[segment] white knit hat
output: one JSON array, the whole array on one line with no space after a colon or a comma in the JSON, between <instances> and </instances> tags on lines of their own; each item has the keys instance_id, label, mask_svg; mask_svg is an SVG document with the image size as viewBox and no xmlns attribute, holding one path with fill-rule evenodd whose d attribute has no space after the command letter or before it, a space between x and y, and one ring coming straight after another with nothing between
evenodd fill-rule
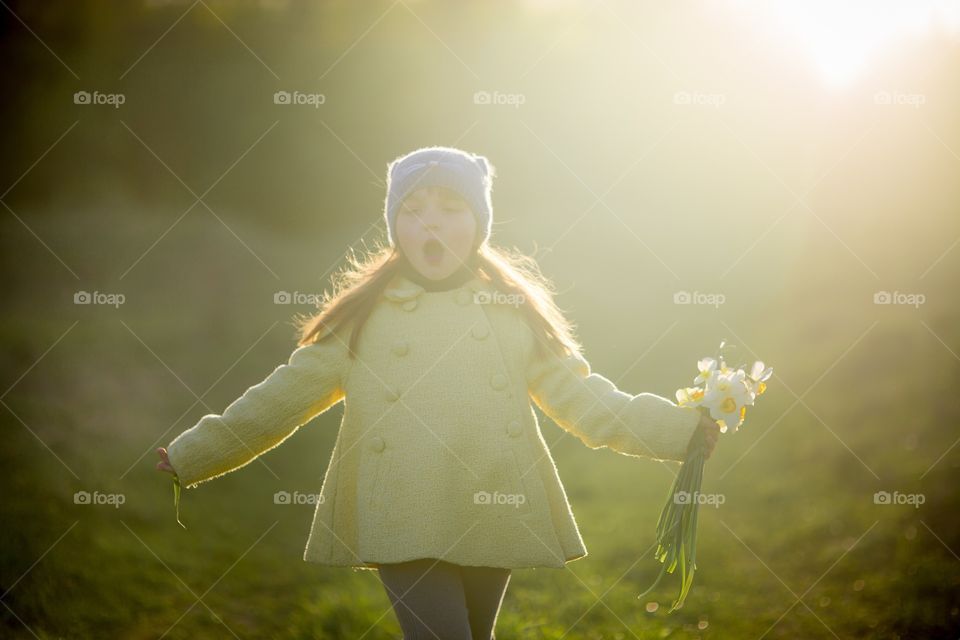
<instances>
[{"instance_id":1,"label":"white knit hat","mask_svg":"<svg viewBox=\"0 0 960 640\"><path fill-rule=\"evenodd\" d=\"M486 157L450 147L432 146L421 148L399 157L388 164L387 175L387 191L384 213L390 245L395 247L396 241L395 227L397 211L400 204L412 192L423 187L438 186L450 188L458 192L469 205L477 220L483 243L489 239L492 225L492 204L491 199L492 179L495 174L494 168Z\"/></svg>"}]
</instances>

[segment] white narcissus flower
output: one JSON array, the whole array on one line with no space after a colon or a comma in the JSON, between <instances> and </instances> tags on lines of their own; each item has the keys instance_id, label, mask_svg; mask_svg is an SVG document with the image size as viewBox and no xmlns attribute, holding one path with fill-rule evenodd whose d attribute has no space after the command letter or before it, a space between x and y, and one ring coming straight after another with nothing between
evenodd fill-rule
<instances>
[{"instance_id":1,"label":"white narcissus flower","mask_svg":"<svg viewBox=\"0 0 960 640\"><path fill-rule=\"evenodd\" d=\"M694 379L694 383L698 385L714 379L717 372L717 360L710 357L699 360L697 365L700 374Z\"/></svg>"},{"instance_id":2,"label":"white narcissus flower","mask_svg":"<svg viewBox=\"0 0 960 640\"><path fill-rule=\"evenodd\" d=\"M723 374L728 374L733 372L734 370L727 366L726 362L721 358L720 363L719 371Z\"/></svg>"},{"instance_id":3,"label":"white narcissus flower","mask_svg":"<svg viewBox=\"0 0 960 640\"><path fill-rule=\"evenodd\" d=\"M770 367L766 367L762 361L755 361L751 368L750 372L747 376L746 382L752 393L756 396L760 395L765 391L766 387L765 381L771 377L773 369Z\"/></svg>"},{"instance_id":4,"label":"white narcissus flower","mask_svg":"<svg viewBox=\"0 0 960 640\"><path fill-rule=\"evenodd\" d=\"M699 386L680 388L675 392L679 406L706 407L709 411L711 418L720 423L722 433L726 433L730 426L735 432L745 419L747 406L753 406L755 399L765 391L766 387L765 381L771 377L773 370L761 361L755 361L747 374L742 368L730 368L722 357L705 357L696 362L699 372L694 381Z\"/></svg>"},{"instance_id":5,"label":"white narcissus flower","mask_svg":"<svg viewBox=\"0 0 960 640\"><path fill-rule=\"evenodd\" d=\"M686 388L677 389L676 395L679 406L693 406L695 407L701 405L704 394L704 390L699 387L690 387Z\"/></svg>"},{"instance_id":6,"label":"white narcissus flower","mask_svg":"<svg viewBox=\"0 0 960 640\"><path fill-rule=\"evenodd\" d=\"M754 396L746 382L746 374L741 370L727 372L719 374L713 383L707 385L703 399L703 404L709 408L711 416L714 420L722 421L721 432L726 433L729 426L736 430L743 420L746 405L753 405Z\"/></svg>"}]
</instances>

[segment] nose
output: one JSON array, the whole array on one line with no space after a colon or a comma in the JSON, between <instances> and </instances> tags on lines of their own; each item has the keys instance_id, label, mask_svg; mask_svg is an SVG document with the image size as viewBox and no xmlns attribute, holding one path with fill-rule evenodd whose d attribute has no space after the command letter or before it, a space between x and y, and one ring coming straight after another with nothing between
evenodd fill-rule
<instances>
[{"instance_id":1,"label":"nose","mask_svg":"<svg viewBox=\"0 0 960 640\"><path fill-rule=\"evenodd\" d=\"M424 228L430 229L434 229L439 227L442 220L442 215L438 208L429 205L420 217L421 222Z\"/></svg>"}]
</instances>

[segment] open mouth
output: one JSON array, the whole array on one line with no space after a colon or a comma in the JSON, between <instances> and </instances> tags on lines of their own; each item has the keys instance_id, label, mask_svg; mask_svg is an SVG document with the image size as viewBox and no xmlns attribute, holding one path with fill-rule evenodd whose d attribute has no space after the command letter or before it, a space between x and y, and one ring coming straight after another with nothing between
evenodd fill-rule
<instances>
[{"instance_id":1,"label":"open mouth","mask_svg":"<svg viewBox=\"0 0 960 640\"><path fill-rule=\"evenodd\" d=\"M442 243L438 239L432 238L426 241L423 246L423 254L424 258L429 264L434 265L438 264L443 260L445 249Z\"/></svg>"}]
</instances>

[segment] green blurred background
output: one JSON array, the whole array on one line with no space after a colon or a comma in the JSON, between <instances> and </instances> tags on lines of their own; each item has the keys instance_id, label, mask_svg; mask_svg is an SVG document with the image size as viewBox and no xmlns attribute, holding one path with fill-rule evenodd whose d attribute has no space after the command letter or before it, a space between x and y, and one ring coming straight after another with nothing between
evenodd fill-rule
<instances>
[{"instance_id":1,"label":"green blurred background","mask_svg":"<svg viewBox=\"0 0 960 640\"><path fill-rule=\"evenodd\" d=\"M4 0L0 9L5 85L0 190L5 301L2 319L3 443L2 636L19 638L398 637L399 628L375 573L316 566L301 561L313 505L276 505L275 491L319 492L342 412L339 404L253 465L183 495L184 531L174 520L170 479L154 470L155 451L208 412L217 413L287 358L294 345L293 315L311 311L309 304L274 304L276 292L320 293L349 254L385 240L382 210L386 164L424 144L454 145L488 156L495 166L493 243L532 254L560 291L558 302L577 325L591 365L626 391L672 394L693 381L696 360L731 342L736 364L762 358L776 373L740 433L724 436L705 470L704 491L723 494L722 506L701 508L698 571L685 607L667 616L677 579L636 600L660 569L652 557L656 519L677 467L590 449L540 416L591 555L563 569L515 570L496 631L501 638L946 638L960 632L958 464L960 160L960 44L958 3L797 2L637 3L614 0L500 2L89 1L33 2ZM124 496L122 506L76 504L77 491ZM120 305L74 303L78 292L124 296ZM923 499L923 505L877 503L882 492ZM285 105L276 92L319 97Z\"/></svg>"}]
</instances>

